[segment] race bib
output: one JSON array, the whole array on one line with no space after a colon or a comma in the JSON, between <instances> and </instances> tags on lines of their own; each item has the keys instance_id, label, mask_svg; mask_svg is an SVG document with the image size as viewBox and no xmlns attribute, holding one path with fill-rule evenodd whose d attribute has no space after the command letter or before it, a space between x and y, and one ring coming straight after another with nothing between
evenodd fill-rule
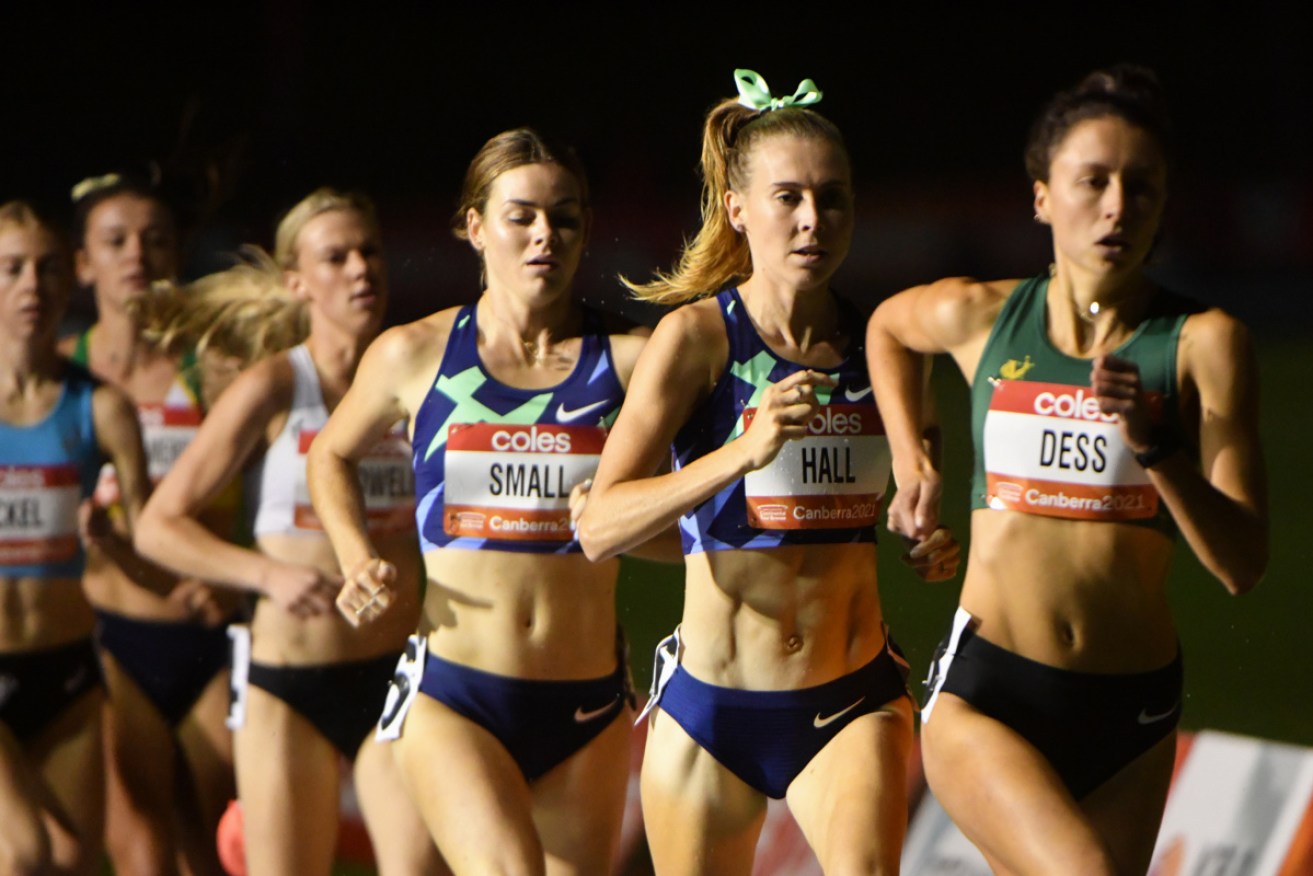
<instances>
[{"instance_id":1,"label":"race bib","mask_svg":"<svg viewBox=\"0 0 1313 876\"><path fill-rule=\"evenodd\" d=\"M424 635L414 634L408 637L405 648L390 683L382 713L380 717L375 737L376 741L389 741L399 739L406 715L419 693L426 663L427 639Z\"/></svg>"},{"instance_id":2,"label":"race bib","mask_svg":"<svg viewBox=\"0 0 1313 876\"><path fill-rule=\"evenodd\" d=\"M172 467L185 448L194 438L202 418L201 411L196 406L168 406L163 403L145 403L136 405L148 475L153 486L158 484ZM121 496L116 470L107 462L101 469L93 495L95 503L101 507L110 508L119 504Z\"/></svg>"},{"instance_id":3,"label":"race bib","mask_svg":"<svg viewBox=\"0 0 1313 876\"><path fill-rule=\"evenodd\" d=\"M74 464L43 466L6 466L0 469L0 565L34 565L65 562L76 557L79 549L78 512L81 496L79 472Z\"/></svg>"},{"instance_id":4,"label":"race bib","mask_svg":"<svg viewBox=\"0 0 1313 876\"><path fill-rule=\"evenodd\" d=\"M364 500L369 533L377 535L404 531L414 526L414 481L410 455L410 444L402 427L398 425L373 448L357 465L358 478ZM294 521L296 529L322 531L322 523L313 509L305 476L305 457L318 430L303 429L298 434L298 463L301 467L302 476L296 479Z\"/></svg>"},{"instance_id":5,"label":"race bib","mask_svg":"<svg viewBox=\"0 0 1313 876\"><path fill-rule=\"evenodd\" d=\"M520 425L479 423L450 425L444 460L445 485L444 530L448 535L502 540L571 541L569 499L572 488L594 475L607 432L602 427L552 424Z\"/></svg>"},{"instance_id":6,"label":"race bib","mask_svg":"<svg viewBox=\"0 0 1313 876\"><path fill-rule=\"evenodd\" d=\"M240 729L245 722L251 655L251 631L248 625L232 624L227 627L227 634L231 642L230 697L229 709L225 722L227 728L234 731Z\"/></svg>"},{"instance_id":7,"label":"race bib","mask_svg":"<svg viewBox=\"0 0 1313 876\"><path fill-rule=\"evenodd\" d=\"M1157 514L1159 497L1148 476L1122 438L1117 415L1100 413L1097 399L1089 387L1004 379L996 384L985 419L983 437L987 503L990 508L1080 520L1130 520L1150 518ZM1155 392L1145 394L1153 420L1161 420L1162 394Z\"/></svg>"},{"instance_id":8,"label":"race bib","mask_svg":"<svg viewBox=\"0 0 1313 876\"><path fill-rule=\"evenodd\" d=\"M877 411L870 405L835 404L822 406L808 423L806 437L786 442L770 465L748 473L744 479L748 524L761 529L859 528L873 525L878 521L881 500L890 475L891 465L889 446ZM750 427L756 408L744 409L744 429Z\"/></svg>"}]
</instances>

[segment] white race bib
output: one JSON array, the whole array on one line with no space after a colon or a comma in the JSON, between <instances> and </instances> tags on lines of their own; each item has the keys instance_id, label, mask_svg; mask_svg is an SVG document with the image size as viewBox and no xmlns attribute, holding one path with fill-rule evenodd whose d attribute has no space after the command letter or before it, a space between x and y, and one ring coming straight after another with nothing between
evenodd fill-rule
<instances>
[{"instance_id":1,"label":"white race bib","mask_svg":"<svg viewBox=\"0 0 1313 876\"><path fill-rule=\"evenodd\" d=\"M368 529L374 535L398 532L413 528L415 511L413 470L410 455L411 446L402 426L398 425L377 443L357 465L358 478L364 500ZM313 509L305 476L305 458L318 429L304 429L298 432L298 463L303 474L296 479L294 519L295 528L322 532L322 523Z\"/></svg>"},{"instance_id":2,"label":"white race bib","mask_svg":"<svg viewBox=\"0 0 1313 876\"><path fill-rule=\"evenodd\" d=\"M1004 379L995 385L983 430L987 501L990 508L1072 519L1113 521L1151 518L1157 513L1159 497L1147 474L1123 441L1117 416L1100 412L1097 399L1089 387ZM1161 414L1162 396L1157 393L1145 393L1153 417Z\"/></svg>"},{"instance_id":3,"label":"white race bib","mask_svg":"<svg viewBox=\"0 0 1313 876\"><path fill-rule=\"evenodd\" d=\"M601 427L551 424L520 425L479 423L450 425L444 459L445 494L444 529L448 535L502 540L571 541L569 498L573 488L594 475L607 433Z\"/></svg>"},{"instance_id":4,"label":"white race bib","mask_svg":"<svg viewBox=\"0 0 1313 876\"><path fill-rule=\"evenodd\" d=\"M770 465L748 473L744 478L748 524L761 529L857 528L875 525L879 517L881 500L890 476L891 464L888 442L876 409L869 405L834 404L821 406L807 426L807 436L786 442ZM745 431L750 425L757 409L749 407L743 411Z\"/></svg>"},{"instance_id":5,"label":"white race bib","mask_svg":"<svg viewBox=\"0 0 1313 876\"><path fill-rule=\"evenodd\" d=\"M419 693L426 663L427 639L424 635L414 634L408 637L406 645L390 683L382 713L379 720L375 737L376 741L387 741L399 739L406 716Z\"/></svg>"},{"instance_id":6,"label":"white race bib","mask_svg":"<svg viewBox=\"0 0 1313 876\"><path fill-rule=\"evenodd\" d=\"M0 565L32 565L63 562L74 558L79 550L78 509L81 499L80 477L77 466L70 464L57 465L7 466L0 468Z\"/></svg>"}]
</instances>

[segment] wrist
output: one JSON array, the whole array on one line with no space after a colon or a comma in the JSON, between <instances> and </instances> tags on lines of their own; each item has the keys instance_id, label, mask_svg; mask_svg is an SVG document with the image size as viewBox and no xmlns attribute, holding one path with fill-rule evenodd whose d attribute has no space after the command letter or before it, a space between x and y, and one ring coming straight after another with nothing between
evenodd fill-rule
<instances>
[{"instance_id":1,"label":"wrist","mask_svg":"<svg viewBox=\"0 0 1313 876\"><path fill-rule=\"evenodd\" d=\"M1144 469L1149 470L1177 452L1181 449L1181 441L1166 430L1160 429L1153 434L1150 445L1142 449L1131 449L1138 464Z\"/></svg>"}]
</instances>

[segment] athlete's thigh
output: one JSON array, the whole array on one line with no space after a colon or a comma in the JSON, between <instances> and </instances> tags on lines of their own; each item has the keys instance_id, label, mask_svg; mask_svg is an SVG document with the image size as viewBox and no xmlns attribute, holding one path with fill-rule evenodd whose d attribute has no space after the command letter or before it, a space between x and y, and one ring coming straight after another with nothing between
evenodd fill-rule
<instances>
[{"instance_id":1,"label":"athlete's thigh","mask_svg":"<svg viewBox=\"0 0 1313 876\"><path fill-rule=\"evenodd\" d=\"M980 713L955 695L940 692L931 720L922 727L923 754L927 780L939 802L971 841L979 847L997 868L1020 874L1109 874L1114 872L1106 845L1046 759L1029 743L1009 727Z\"/></svg>"},{"instance_id":2,"label":"athlete's thigh","mask_svg":"<svg viewBox=\"0 0 1313 876\"><path fill-rule=\"evenodd\" d=\"M235 790L232 733L225 724L230 698L230 673L225 669L216 674L210 681L191 710L178 727L177 734L186 767L190 775L200 813L204 821L217 823Z\"/></svg>"},{"instance_id":3,"label":"athlete's thigh","mask_svg":"<svg viewBox=\"0 0 1313 876\"><path fill-rule=\"evenodd\" d=\"M99 689L85 694L69 706L27 746L53 799L45 814L47 831L51 839L52 859L59 872L90 873L97 871L103 842L105 797L102 722L104 695Z\"/></svg>"},{"instance_id":4,"label":"athlete's thigh","mask_svg":"<svg viewBox=\"0 0 1313 876\"><path fill-rule=\"evenodd\" d=\"M283 701L252 684L247 688L245 723L234 735L238 796L242 806L246 859L250 876L273 876L292 873L316 876L330 872L337 838L340 754L312 724Z\"/></svg>"},{"instance_id":5,"label":"athlete's thigh","mask_svg":"<svg viewBox=\"0 0 1313 876\"><path fill-rule=\"evenodd\" d=\"M194 873L220 872L214 839L219 821L228 803L236 794L231 731L224 725L230 696L228 670L222 670L211 679L189 713L177 727L176 736L182 755L182 780L179 784L183 798L178 805L183 852Z\"/></svg>"},{"instance_id":6,"label":"athlete's thigh","mask_svg":"<svg viewBox=\"0 0 1313 876\"><path fill-rule=\"evenodd\" d=\"M657 709L651 720L641 773L641 792L646 836L658 876L670 874L701 874L730 876L750 873L755 849L766 812L766 798L720 764L663 711Z\"/></svg>"},{"instance_id":7,"label":"athlete's thigh","mask_svg":"<svg viewBox=\"0 0 1313 876\"><path fill-rule=\"evenodd\" d=\"M101 651L101 658L106 681L109 707L106 714L107 768L128 799L132 812L137 817L167 822L173 810L175 754L175 742L172 729L163 716L133 679L121 669L111 653ZM129 813L114 813L114 818L126 817Z\"/></svg>"},{"instance_id":8,"label":"athlete's thigh","mask_svg":"<svg viewBox=\"0 0 1313 876\"><path fill-rule=\"evenodd\" d=\"M376 742L372 735L361 745L354 764L354 780L356 793L373 848L380 876L436 876L447 872L415 803L410 797L394 755L396 746L391 742Z\"/></svg>"},{"instance_id":9,"label":"athlete's thigh","mask_svg":"<svg viewBox=\"0 0 1313 876\"><path fill-rule=\"evenodd\" d=\"M50 840L44 825L42 798L50 796L43 781L33 769L22 747L7 726L0 724L0 872L41 872L48 864L50 856Z\"/></svg>"},{"instance_id":10,"label":"athlete's thigh","mask_svg":"<svg viewBox=\"0 0 1313 876\"><path fill-rule=\"evenodd\" d=\"M911 703L904 696L876 712L864 715L850 723L813 758L789 787L787 797L790 809L826 873L897 873L907 822L906 768L912 741Z\"/></svg>"},{"instance_id":11,"label":"athlete's thigh","mask_svg":"<svg viewBox=\"0 0 1313 876\"><path fill-rule=\"evenodd\" d=\"M530 790L513 758L490 732L428 696L417 696L406 717L401 737L394 744L396 758L409 791L448 866L457 874L479 874L495 872L543 874L543 849L532 820Z\"/></svg>"},{"instance_id":12,"label":"athlete's thigh","mask_svg":"<svg viewBox=\"0 0 1313 876\"><path fill-rule=\"evenodd\" d=\"M627 793L633 711L625 707L608 727L575 754L540 778L532 785L534 821L544 846L549 874L596 874L608 872L615 856Z\"/></svg>"},{"instance_id":13,"label":"athlete's thigh","mask_svg":"<svg viewBox=\"0 0 1313 876\"><path fill-rule=\"evenodd\" d=\"M1172 733L1124 767L1115 775L1081 801L1081 807L1086 813L1097 830L1104 838L1121 873L1144 873L1148 869L1165 807L1175 761L1176 734Z\"/></svg>"},{"instance_id":14,"label":"athlete's thigh","mask_svg":"<svg viewBox=\"0 0 1313 876\"><path fill-rule=\"evenodd\" d=\"M106 789L105 836L106 849L116 872L131 873L169 872L176 859L173 824L174 753L171 736L161 717L152 709L134 712L132 695L124 698L121 694L117 704L112 694L105 707L103 721L104 777ZM161 754L150 757L153 744ZM107 679L114 670L106 668ZM138 742L147 743L144 752Z\"/></svg>"}]
</instances>

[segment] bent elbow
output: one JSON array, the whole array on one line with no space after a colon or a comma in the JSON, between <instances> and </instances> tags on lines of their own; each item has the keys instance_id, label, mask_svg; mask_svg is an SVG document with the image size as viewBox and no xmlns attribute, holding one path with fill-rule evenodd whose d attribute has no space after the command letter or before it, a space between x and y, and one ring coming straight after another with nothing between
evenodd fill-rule
<instances>
[{"instance_id":1,"label":"bent elbow","mask_svg":"<svg viewBox=\"0 0 1313 876\"><path fill-rule=\"evenodd\" d=\"M158 547L161 541L159 531L160 523L155 514L150 512L149 505L139 516L133 529L132 536L132 542L133 550L141 557L158 562L157 557Z\"/></svg>"},{"instance_id":2,"label":"bent elbow","mask_svg":"<svg viewBox=\"0 0 1313 876\"><path fill-rule=\"evenodd\" d=\"M578 521L576 528L576 537L585 556L592 562L596 563L612 558L621 552L621 547L605 537L605 533L599 533L595 521L597 515L586 512Z\"/></svg>"},{"instance_id":3,"label":"bent elbow","mask_svg":"<svg viewBox=\"0 0 1313 876\"><path fill-rule=\"evenodd\" d=\"M1266 574L1268 562L1268 556L1265 548L1261 553L1257 553L1246 558L1246 562L1233 569L1225 570L1217 575L1230 595L1235 596L1242 596L1255 589Z\"/></svg>"}]
</instances>

